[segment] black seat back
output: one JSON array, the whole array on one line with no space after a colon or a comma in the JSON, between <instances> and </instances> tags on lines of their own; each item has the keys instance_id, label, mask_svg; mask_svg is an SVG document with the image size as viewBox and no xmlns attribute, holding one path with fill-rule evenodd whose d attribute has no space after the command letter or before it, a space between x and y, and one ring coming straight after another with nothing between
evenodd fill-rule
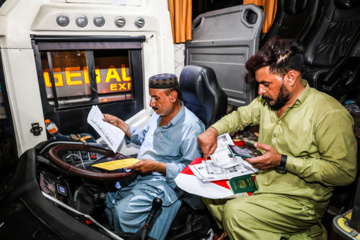
<instances>
[{"instance_id":1,"label":"black seat back","mask_svg":"<svg viewBox=\"0 0 360 240\"><path fill-rule=\"evenodd\" d=\"M265 44L272 36L277 35L281 38L294 38L303 41L308 35L315 26L318 20L322 10L324 2L324 0L277 0L277 10L275 18L273 23L271 27L264 37L261 42L261 46Z\"/></svg>"},{"instance_id":2,"label":"black seat back","mask_svg":"<svg viewBox=\"0 0 360 240\"><path fill-rule=\"evenodd\" d=\"M305 63L312 66L325 67L330 67L334 65L340 57L344 55L355 37L360 28L360 0L326 0L323 14L316 28L305 42L304 46L306 50L305 53Z\"/></svg>"},{"instance_id":3,"label":"black seat back","mask_svg":"<svg viewBox=\"0 0 360 240\"><path fill-rule=\"evenodd\" d=\"M351 45L349 46L345 55L349 57L360 57L360 28L357 33L357 34L352 41Z\"/></svg>"},{"instance_id":4,"label":"black seat back","mask_svg":"<svg viewBox=\"0 0 360 240\"><path fill-rule=\"evenodd\" d=\"M325 0L323 13L317 25L304 41L304 54L305 68L303 72L303 77L308 81L310 85L320 90L322 85L323 75L338 62L341 57L350 54L349 49L354 48L355 44L354 41L360 38L356 37L360 30L360 0Z\"/></svg>"},{"instance_id":5,"label":"black seat back","mask_svg":"<svg viewBox=\"0 0 360 240\"><path fill-rule=\"evenodd\" d=\"M226 114L227 106L227 95L218 84L214 70L210 67L193 65L186 65L181 72L179 82L182 95L182 100L185 106L197 116L204 123L207 128L216 121Z\"/></svg>"},{"instance_id":6,"label":"black seat back","mask_svg":"<svg viewBox=\"0 0 360 240\"><path fill-rule=\"evenodd\" d=\"M343 105L347 99L360 99L360 92L359 94L360 86L360 56L353 56L351 57L341 57L336 65L327 72L325 78L320 82L321 86L319 89L324 92L327 93L335 98Z\"/></svg>"}]
</instances>

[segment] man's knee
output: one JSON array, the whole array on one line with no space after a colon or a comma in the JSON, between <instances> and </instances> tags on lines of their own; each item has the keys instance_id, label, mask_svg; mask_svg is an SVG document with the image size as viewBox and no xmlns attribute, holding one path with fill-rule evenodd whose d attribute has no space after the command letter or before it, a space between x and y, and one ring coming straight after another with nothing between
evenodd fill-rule
<instances>
[{"instance_id":1,"label":"man's knee","mask_svg":"<svg viewBox=\"0 0 360 240\"><path fill-rule=\"evenodd\" d=\"M114 209L113 214L114 214L114 218L118 220L121 225L126 225L129 227L135 221L131 221L136 217L137 214L133 212L129 212L129 209L123 205L121 204L117 204Z\"/></svg>"},{"instance_id":2,"label":"man's knee","mask_svg":"<svg viewBox=\"0 0 360 240\"><path fill-rule=\"evenodd\" d=\"M242 205L237 202L239 201L228 201L225 205L222 220L223 220L224 228L231 228L235 227L238 228L242 228L247 225L248 220L250 216L244 211L242 210L241 206Z\"/></svg>"}]
</instances>

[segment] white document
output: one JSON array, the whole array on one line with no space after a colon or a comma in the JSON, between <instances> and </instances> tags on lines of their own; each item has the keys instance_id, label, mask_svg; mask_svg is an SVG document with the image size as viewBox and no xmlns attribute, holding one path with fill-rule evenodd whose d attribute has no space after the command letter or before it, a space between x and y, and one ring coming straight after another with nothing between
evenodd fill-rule
<instances>
[{"instance_id":1,"label":"white document","mask_svg":"<svg viewBox=\"0 0 360 240\"><path fill-rule=\"evenodd\" d=\"M218 166L219 167L227 168L235 166L240 164L245 161L240 157L235 157L233 156L228 148L228 145L234 145L234 144L229 134L226 133L219 136L218 135L217 142L217 147L215 151L210 157L212 160L214 165Z\"/></svg>"},{"instance_id":2,"label":"white document","mask_svg":"<svg viewBox=\"0 0 360 240\"><path fill-rule=\"evenodd\" d=\"M247 162L242 160L242 163L228 168L224 168L214 165L212 160L207 160L200 163L202 164L189 165L190 168L196 177L197 176L202 182L215 181L229 179L239 176L251 174L256 172L257 170L251 166L252 165Z\"/></svg>"},{"instance_id":3,"label":"white document","mask_svg":"<svg viewBox=\"0 0 360 240\"><path fill-rule=\"evenodd\" d=\"M88 116L87 121L97 132L105 141L110 147L115 154L122 141L125 135L125 133L119 128L114 126L109 123L102 120L103 119L103 115L98 107L98 106L94 105L91 109Z\"/></svg>"}]
</instances>

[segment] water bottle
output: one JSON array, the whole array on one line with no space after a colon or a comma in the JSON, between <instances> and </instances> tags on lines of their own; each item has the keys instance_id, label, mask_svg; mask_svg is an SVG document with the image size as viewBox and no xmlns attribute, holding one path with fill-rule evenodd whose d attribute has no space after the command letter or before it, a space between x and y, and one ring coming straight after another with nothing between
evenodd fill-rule
<instances>
[{"instance_id":1,"label":"water bottle","mask_svg":"<svg viewBox=\"0 0 360 240\"><path fill-rule=\"evenodd\" d=\"M60 134L56 125L56 124L48 119L46 119L45 122L46 128L48 131L54 138L60 135Z\"/></svg>"},{"instance_id":2,"label":"water bottle","mask_svg":"<svg viewBox=\"0 0 360 240\"><path fill-rule=\"evenodd\" d=\"M356 100L347 100L346 102L345 100L344 107L351 113L358 113L360 112L360 108L359 105L358 105Z\"/></svg>"}]
</instances>

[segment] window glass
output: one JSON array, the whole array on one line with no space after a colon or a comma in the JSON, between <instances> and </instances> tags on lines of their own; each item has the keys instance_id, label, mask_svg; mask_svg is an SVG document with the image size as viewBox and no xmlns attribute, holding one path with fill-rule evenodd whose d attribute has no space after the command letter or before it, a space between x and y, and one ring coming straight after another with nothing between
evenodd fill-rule
<instances>
[{"instance_id":1,"label":"window glass","mask_svg":"<svg viewBox=\"0 0 360 240\"><path fill-rule=\"evenodd\" d=\"M126 51L115 51L103 50L101 51L94 51L95 67L96 80L98 91L99 98L99 102L103 102L119 100L132 99L132 79L129 64L129 58Z\"/></svg>"},{"instance_id":2,"label":"window glass","mask_svg":"<svg viewBox=\"0 0 360 240\"><path fill-rule=\"evenodd\" d=\"M117 116L125 121L144 109L144 76L143 72L142 43L146 40L145 36L50 36L32 35L32 45L37 68L41 101L44 115L44 119L50 119L55 122L62 134L79 133L90 133L96 138L100 137L96 131L87 122L88 113L93 105L98 105L102 112Z\"/></svg>"},{"instance_id":3,"label":"window glass","mask_svg":"<svg viewBox=\"0 0 360 240\"><path fill-rule=\"evenodd\" d=\"M41 51L41 58L44 82L48 101L53 106L56 100L59 107L89 102L96 103L133 99L133 92L132 94L133 83L129 63L129 56L127 50L67 50L63 51ZM52 85L53 81L55 85L55 95Z\"/></svg>"},{"instance_id":4,"label":"window glass","mask_svg":"<svg viewBox=\"0 0 360 240\"><path fill-rule=\"evenodd\" d=\"M47 97L52 104L54 104L54 94L52 88L50 73L50 65L52 65L52 69L56 92L57 97L60 105L69 103L89 101L91 98L91 93L89 77L85 51L50 51L48 52L42 52L41 54L44 80L46 89ZM51 59L47 59L49 55Z\"/></svg>"}]
</instances>

